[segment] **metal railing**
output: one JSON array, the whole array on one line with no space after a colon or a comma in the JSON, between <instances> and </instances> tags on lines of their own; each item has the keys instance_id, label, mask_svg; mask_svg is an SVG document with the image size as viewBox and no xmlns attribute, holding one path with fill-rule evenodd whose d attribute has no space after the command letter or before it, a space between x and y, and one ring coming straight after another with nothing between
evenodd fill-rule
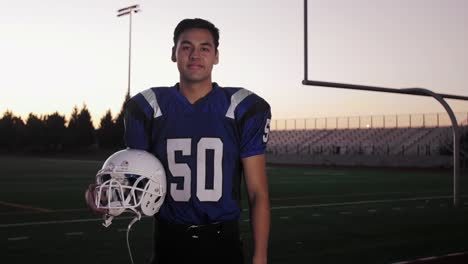
<instances>
[{"instance_id":1,"label":"metal railing","mask_svg":"<svg viewBox=\"0 0 468 264\"><path fill-rule=\"evenodd\" d=\"M421 128L444 127L451 127L451 120L447 113L420 113L418 114L407 114L385 115L350 116L334 117L301 118L293 119L273 119L270 125L271 130L297 130L320 129L330 129L381 128ZM468 126L468 112L456 112L455 116L460 126Z\"/></svg>"}]
</instances>

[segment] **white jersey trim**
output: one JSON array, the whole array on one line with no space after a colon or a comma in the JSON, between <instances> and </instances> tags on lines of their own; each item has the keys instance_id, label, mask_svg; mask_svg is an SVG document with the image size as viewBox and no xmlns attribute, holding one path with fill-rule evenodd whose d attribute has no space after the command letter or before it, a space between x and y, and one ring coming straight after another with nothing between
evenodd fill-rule
<instances>
[{"instance_id":1,"label":"white jersey trim","mask_svg":"<svg viewBox=\"0 0 468 264\"><path fill-rule=\"evenodd\" d=\"M234 113L234 112L236 108L245 98L251 94L252 94L252 92L246 89L241 88L241 89L234 93L231 97L231 103L226 113L226 117L233 119L235 118Z\"/></svg>"},{"instance_id":2,"label":"white jersey trim","mask_svg":"<svg viewBox=\"0 0 468 264\"><path fill-rule=\"evenodd\" d=\"M144 96L144 97L148 103L153 109L154 113L153 117L156 118L163 115L158 104L156 96L153 90L152 89L148 89L140 93Z\"/></svg>"}]
</instances>

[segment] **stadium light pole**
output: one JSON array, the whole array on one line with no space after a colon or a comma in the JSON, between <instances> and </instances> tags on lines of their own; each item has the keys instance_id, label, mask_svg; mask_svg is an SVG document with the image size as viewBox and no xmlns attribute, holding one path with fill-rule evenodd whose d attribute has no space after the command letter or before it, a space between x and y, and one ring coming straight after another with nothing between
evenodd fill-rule
<instances>
[{"instance_id":1,"label":"stadium light pole","mask_svg":"<svg viewBox=\"0 0 468 264\"><path fill-rule=\"evenodd\" d=\"M128 97L130 96L131 76L131 53L132 33L132 14L135 13L141 12L141 9L140 9L138 4L130 6L117 10L117 17L119 17L129 15L129 42L128 63L128 88L127 93Z\"/></svg>"}]
</instances>

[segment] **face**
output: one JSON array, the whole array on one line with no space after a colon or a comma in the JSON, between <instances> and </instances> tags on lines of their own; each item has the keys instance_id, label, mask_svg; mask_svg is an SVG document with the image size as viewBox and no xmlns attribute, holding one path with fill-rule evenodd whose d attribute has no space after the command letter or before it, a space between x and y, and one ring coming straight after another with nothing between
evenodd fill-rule
<instances>
[{"instance_id":1,"label":"face","mask_svg":"<svg viewBox=\"0 0 468 264\"><path fill-rule=\"evenodd\" d=\"M173 48L172 53L172 61L177 62L177 66L180 73L181 81L190 82L201 82L206 81L211 83L211 76L213 65L218 64L218 53L216 50L213 38L209 30L203 29L195 29L197 28L184 31L179 37L176 47Z\"/></svg>"}]
</instances>

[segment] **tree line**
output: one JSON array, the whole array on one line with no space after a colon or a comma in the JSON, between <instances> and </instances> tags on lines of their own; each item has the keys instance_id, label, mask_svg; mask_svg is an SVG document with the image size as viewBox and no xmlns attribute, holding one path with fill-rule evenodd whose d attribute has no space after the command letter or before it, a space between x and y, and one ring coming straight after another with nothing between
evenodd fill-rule
<instances>
[{"instance_id":1,"label":"tree line","mask_svg":"<svg viewBox=\"0 0 468 264\"><path fill-rule=\"evenodd\" d=\"M116 150L124 147L124 123L123 119L125 102L130 98L127 95L120 111L114 118L109 109L100 120L98 128L93 127L91 114L84 103L80 110L77 106L74 107L68 121L65 116L57 112L45 115L37 115L31 112L25 120L8 110L5 112L0 120L0 152L9 153L46 153L88 151L100 149L111 150Z\"/></svg>"},{"instance_id":2,"label":"tree line","mask_svg":"<svg viewBox=\"0 0 468 264\"><path fill-rule=\"evenodd\" d=\"M127 93L121 111L114 117L109 109L100 120L98 128L94 128L91 115L85 103L80 110L75 106L68 121L64 116L57 112L51 114L38 116L32 113L24 120L20 117L15 115L12 111L7 110L0 119L0 153L47 153L85 151L100 149L107 150L116 150L124 148L124 123L123 119L125 103L130 99ZM467 127L462 127L461 132L461 150L463 158L468 159L468 131ZM441 147L441 154L452 155L451 139Z\"/></svg>"}]
</instances>

